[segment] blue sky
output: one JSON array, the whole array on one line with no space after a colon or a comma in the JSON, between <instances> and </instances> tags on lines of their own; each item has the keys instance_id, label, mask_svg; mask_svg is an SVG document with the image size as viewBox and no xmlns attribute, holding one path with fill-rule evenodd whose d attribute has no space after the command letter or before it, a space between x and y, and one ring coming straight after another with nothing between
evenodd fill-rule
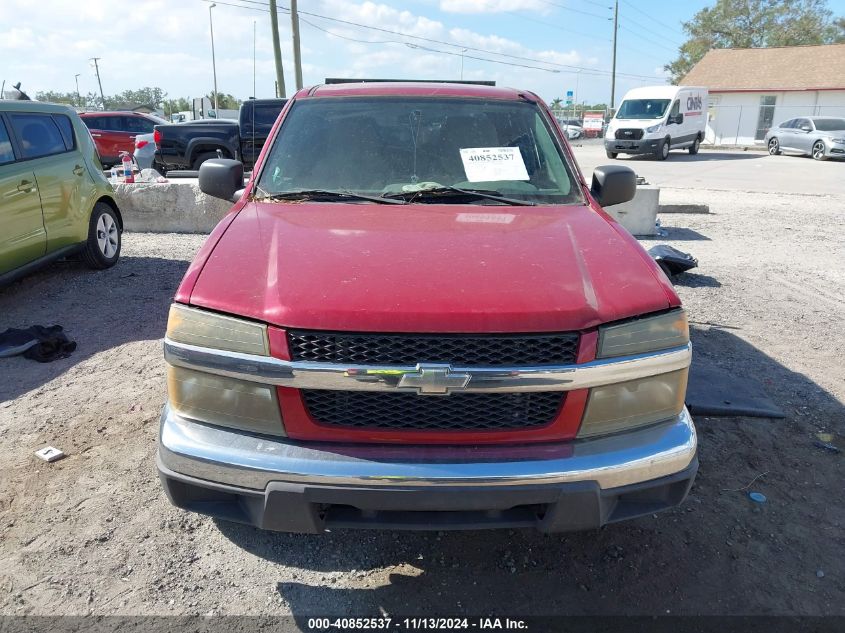
<instances>
[{"instance_id":1,"label":"blue sky","mask_svg":"<svg viewBox=\"0 0 845 633\"><path fill-rule=\"evenodd\" d=\"M300 0L304 84L320 83L325 76L428 78L459 78L463 52L463 74L465 79L494 79L500 84L533 90L549 101L577 88L577 101L609 101L612 27L612 0ZM79 73L80 92L97 91L97 82L87 58L99 56L104 91L108 94L143 86L160 86L171 96L195 97L213 89L209 26L209 2L202 0L137 0L131 3L108 1L39 0L39 12L31 11L31 0L1 0L0 5L0 81L19 82L32 93L42 90L74 91L74 75ZM703 0L620 0L617 99L629 88L663 82L662 65L676 57L677 46L685 40L680 24L711 3ZM253 93L253 22L256 26L256 92L258 97L273 95L275 77L266 0L220 0L213 10L218 89L245 99ZM294 85L289 16L283 12L279 17L286 79L289 94ZM829 6L839 14L845 13L845 0L834 0ZM376 27L382 31L352 26L350 22ZM288 0L278 0L279 8L288 7Z\"/></svg>"}]
</instances>

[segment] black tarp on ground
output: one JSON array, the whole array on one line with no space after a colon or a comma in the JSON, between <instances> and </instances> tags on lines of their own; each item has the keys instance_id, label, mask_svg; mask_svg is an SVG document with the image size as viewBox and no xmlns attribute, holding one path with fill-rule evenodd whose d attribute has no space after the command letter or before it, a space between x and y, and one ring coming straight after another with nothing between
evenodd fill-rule
<instances>
[{"instance_id":1,"label":"black tarp on ground","mask_svg":"<svg viewBox=\"0 0 845 633\"><path fill-rule=\"evenodd\" d=\"M784 418L785 414L766 393L761 383L751 378L732 374L721 368L694 361L690 369L686 400L689 411L695 415L718 416L741 416L779 418Z\"/></svg>"}]
</instances>

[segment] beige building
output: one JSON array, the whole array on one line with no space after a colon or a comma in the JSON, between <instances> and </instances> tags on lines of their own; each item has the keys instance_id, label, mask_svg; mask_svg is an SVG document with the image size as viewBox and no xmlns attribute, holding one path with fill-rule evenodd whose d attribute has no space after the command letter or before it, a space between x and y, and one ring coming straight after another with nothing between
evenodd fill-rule
<instances>
[{"instance_id":1,"label":"beige building","mask_svg":"<svg viewBox=\"0 0 845 633\"><path fill-rule=\"evenodd\" d=\"M705 141L710 143L748 145L762 143L767 130L773 125L795 117L817 115L845 117L845 44L747 49L711 49L679 83L707 87L709 91L709 122Z\"/></svg>"}]
</instances>

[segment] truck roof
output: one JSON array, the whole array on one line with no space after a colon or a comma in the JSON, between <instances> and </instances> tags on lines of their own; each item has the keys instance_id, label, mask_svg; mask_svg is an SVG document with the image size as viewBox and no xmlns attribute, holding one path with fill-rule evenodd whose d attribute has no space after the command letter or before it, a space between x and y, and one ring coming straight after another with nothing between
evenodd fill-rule
<instances>
[{"instance_id":1,"label":"truck roof","mask_svg":"<svg viewBox=\"0 0 845 633\"><path fill-rule=\"evenodd\" d=\"M335 84L325 84L303 89L297 94L297 98L324 97L392 96L463 97L505 100L519 100L521 95L533 95L532 93L511 88L488 86L473 84L410 82L370 82Z\"/></svg>"},{"instance_id":2,"label":"truck roof","mask_svg":"<svg viewBox=\"0 0 845 633\"><path fill-rule=\"evenodd\" d=\"M648 86L631 89L625 95L623 99L638 99L657 98L672 99L680 92L684 90L693 90L706 91L707 87L695 86L686 86L660 85L658 86Z\"/></svg>"}]
</instances>

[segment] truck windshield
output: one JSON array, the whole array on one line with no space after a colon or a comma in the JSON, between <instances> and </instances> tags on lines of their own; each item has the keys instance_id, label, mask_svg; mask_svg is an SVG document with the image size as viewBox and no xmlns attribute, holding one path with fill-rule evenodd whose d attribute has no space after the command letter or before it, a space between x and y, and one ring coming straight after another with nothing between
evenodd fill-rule
<instances>
[{"instance_id":1,"label":"truck windshield","mask_svg":"<svg viewBox=\"0 0 845 633\"><path fill-rule=\"evenodd\" d=\"M662 118L670 102L668 99L632 99L623 101L616 115L616 119L657 119Z\"/></svg>"},{"instance_id":2,"label":"truck windshield","mask_svg":"<svg viewBox=\"0 0 845 633\"><path fill-rule=\"evenodd\" d=\"M493 193L513 199L544 203L568 203L582 199L574 178L540 108L535 103L476 99L416 97L309 98L293 104L267 156L258 184L262 197L301 191L338 191L379 196L392 196L419 193L420 202L433 190L455 188ZM496 204L494 199L478 197L472 201L481 204ZM448 203L467 198L443 196L437 202Z\"/></svg>"}]
</instances>

